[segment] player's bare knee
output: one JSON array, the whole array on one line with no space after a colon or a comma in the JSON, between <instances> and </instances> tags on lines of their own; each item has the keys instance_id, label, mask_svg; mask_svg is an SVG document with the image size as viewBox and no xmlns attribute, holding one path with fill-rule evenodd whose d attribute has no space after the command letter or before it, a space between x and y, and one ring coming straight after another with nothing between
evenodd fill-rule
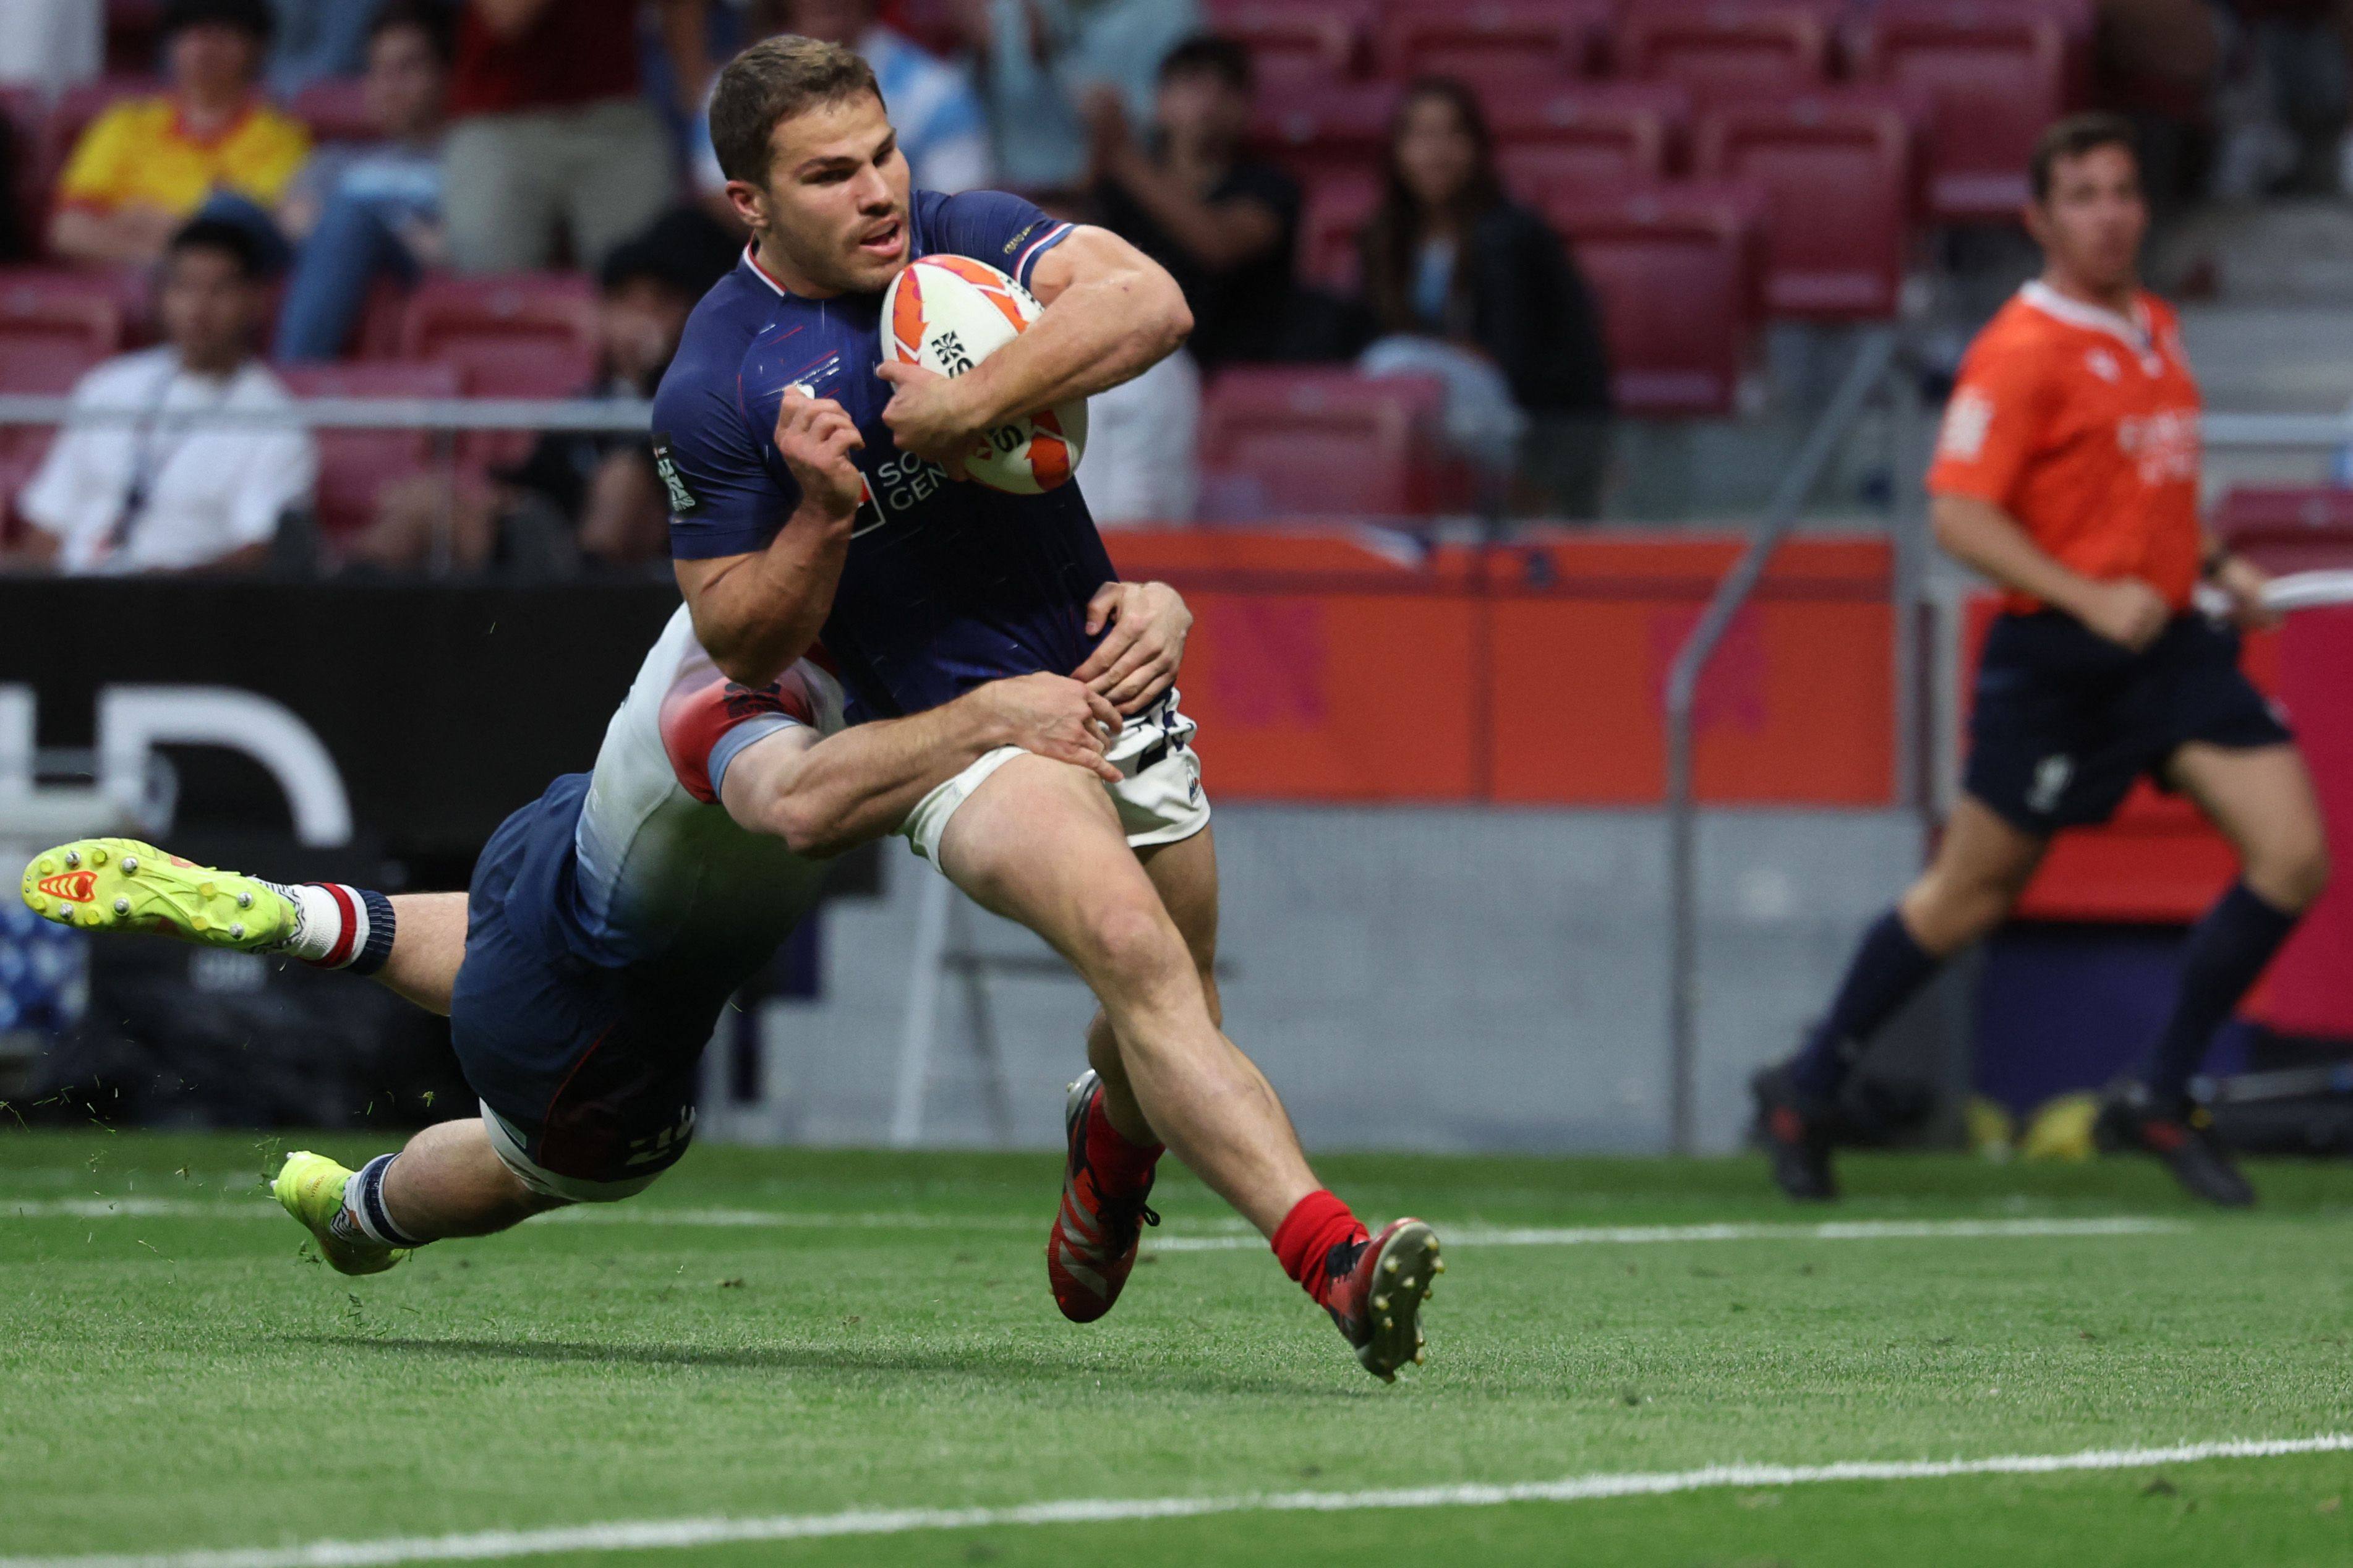
<instances>
[{"instance_id":1,"label":"player's bare knee","mask_svg":"<svg viewBox=\"0 0 2353 1568\"><path fill-rule=\"evenodd\" d=\"M1086 915L1084 934L1090 968L1107 984L1124 995L1137 998L1164 985L1174 973L1190 971L1192 962L1165 912L1145 899L1108 899Z\"/></svg>"}]
</instances>

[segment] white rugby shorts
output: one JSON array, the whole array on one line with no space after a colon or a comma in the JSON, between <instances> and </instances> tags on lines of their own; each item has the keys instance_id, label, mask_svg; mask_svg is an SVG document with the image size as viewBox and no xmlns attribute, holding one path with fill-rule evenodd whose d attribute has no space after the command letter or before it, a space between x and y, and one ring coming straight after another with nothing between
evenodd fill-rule
<instances>
[{"instance_id":1,"label":"white rugby shorts","mask_svg":"<svg viewBox=\"0 0 2353 1568\"><path fill-rule=\"evenodd\" d=\"M1103 784L1116 808L1131 847L1181 842L1202 830L1212 814L1201 784L1200 763L1192 743L1198 726L1179 710L1179 693L1173 688L1151 708L1128 719L1108 754L1124 776L1118 783ZM1010 759L1025 754L1022 748L1006 745L987 752L924 796L897 830L921 857L937 866L939 846L950 818L980 784Z\"/></svg>"}]
</instances>

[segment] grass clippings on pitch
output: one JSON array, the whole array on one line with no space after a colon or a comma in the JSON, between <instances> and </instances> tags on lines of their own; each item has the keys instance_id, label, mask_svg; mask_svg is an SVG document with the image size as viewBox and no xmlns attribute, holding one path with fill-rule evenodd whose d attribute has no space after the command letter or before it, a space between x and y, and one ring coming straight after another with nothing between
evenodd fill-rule
<instances>
[{"instance_id":1,"label":"grass clippings on pitch","mask_svg":"<svg viewBox=\"0 0 2353 1568\"><path fill-rule=\"evenodd\" d=\"M2245 1217L2194 1211L2147 1165L1992 1169L1957 1160L1851 1160L1849 1205L1798 1213L1767 1195L1756 1163L1329 1159L1324 1174L1368 1214L1416 1211L1464 1237L1429 1318L1433 1363L1390 1389L1367 1377L1259 1247L1165 1252L1140 1267L1117 1312L1087 1329L1063 1323L1044 1289L1041 1246L1059 1177L1048 1157L703 1150L632 1205L428 1250L387 1277L347 1281L309 1258L299 1228L259 1207L269 1141L110 1133L0 1136L0 1558L254 1547L638 1521L1514 1483L1726 1465L1976 1458L2353 1433L2353 1169L2257 1166L2266 1205ZM2353 1561L2353 1454L2326 1453L2064 1473L1726 1487L1648 1498L978 1527L575 1556L586 1563L1220 1563L1356 1560L1620 1564L2342 1563ZM1231 1236L1229 1215L1175 1174L1155 1194L1169 1238ZM1864 1236L1632 1238L1651 1227L1782 1226L1823 1220L1905 1222ZM1476 1234L1598 1226L1626 1239L1479 1246ZM2010 1221L2158 1221L2105 1234L2035 1235ZM1905 1233L1957 1219L1987 1234Z\"/></svg>"}]
</instances>

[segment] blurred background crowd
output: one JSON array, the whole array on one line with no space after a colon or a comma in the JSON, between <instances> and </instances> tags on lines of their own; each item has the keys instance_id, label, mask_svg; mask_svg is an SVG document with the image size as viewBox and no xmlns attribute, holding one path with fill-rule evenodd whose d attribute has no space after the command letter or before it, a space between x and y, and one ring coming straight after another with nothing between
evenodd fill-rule
<instances>
[{"instance_id":1,"label":"blurred background crowd","mask_svg":"<svg viewBox=\"0 0 2353 1568\"><path fill-rule=\"evenodd\" d=\"M2136 117L2169 236L2265 198L2330 199L2353 174L2345 132L2353 7L2338 0L0 0L0 393L115 405L111 423L0 425L1 561L18 570L590 573L661 571L664 514L645 441L622 431L272 428L266 412L304 396L640 400L655 386L690 308L742 245L702 120L715 68L746 40L786 29L851 44L873 62L921 187L1008 187L1133 238L1181 279L1199 323L1187 353L1097 402L1082 482L1104 522L1221 522L1306 515L1580 519L1725 509L1696 470L1767 471L1856 326L1902 320L1957 345L2031 262L2013 223L2032 136L2062 110L2098 102ZM2166 282L2212 290L2214 261L2190 243ZM185 426L166 415L252 408L248 423ZM1715 428L1714 447L1658 440L1675 426Z\"/></svg>"}]
</instances>

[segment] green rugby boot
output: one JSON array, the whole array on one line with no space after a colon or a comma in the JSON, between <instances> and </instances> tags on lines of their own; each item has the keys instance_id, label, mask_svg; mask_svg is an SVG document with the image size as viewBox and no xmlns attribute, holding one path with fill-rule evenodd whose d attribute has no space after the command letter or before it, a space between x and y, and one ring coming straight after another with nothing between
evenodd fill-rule
<instances>
[{"instance_id":1,"label":"green rugby boot","mask_svg":"<svg viewBox=\"0 0 2353 1568\"><path fill-rule=\"evenodd\" d=\"M364 1233L347 1211L343 1197L352 1172L329 1157L300 1150L288 1155L273 1183L271 1191L285 1211L310 1229L327 1262L343 1275L361 1276L384 1272L409 1257L409 1249L386 1247Z\"/></svg>"},{"instance_id":2,"label":"green rugby boot","mask_svg":"<svg viewBox=\"0 0 2353 1568\"><path fill-rule=\"evenodd\" d=\"M82 930L149 931L203 945L248 952L269 952L283 946L294 936L301 917L295 903L273 885L237 873L203 867L139 841L121 838L81 839L45 851L26 865L22 880L23 900L34 912L51 921Z\"/></svg>"}]
</instances>

